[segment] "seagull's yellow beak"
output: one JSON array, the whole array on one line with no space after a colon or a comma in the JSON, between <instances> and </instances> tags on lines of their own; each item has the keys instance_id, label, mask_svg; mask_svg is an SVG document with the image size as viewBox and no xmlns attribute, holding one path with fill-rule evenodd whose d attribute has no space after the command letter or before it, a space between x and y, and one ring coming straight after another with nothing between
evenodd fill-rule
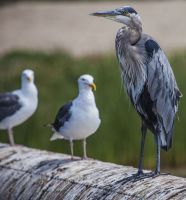
<instances>
[{"instance_id":1,"label":"seagull's yellow beak","mask_svg":"<svg viewBox=\"0 0 186 200\"><path fill-rule=\"evenodd\" d=\"M96 91L96 87L95 83L91 83L93 84L89 84L89 85L92 89Z\"/></svg>"}]
</instances>

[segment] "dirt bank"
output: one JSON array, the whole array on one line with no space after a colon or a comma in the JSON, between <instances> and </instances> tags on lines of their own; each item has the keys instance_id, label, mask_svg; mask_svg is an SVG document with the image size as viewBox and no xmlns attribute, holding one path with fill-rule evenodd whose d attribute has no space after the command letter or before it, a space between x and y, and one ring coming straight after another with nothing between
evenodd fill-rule
<instances>
[{"instance_id":1,"label":"dirt bank","mask_svg":"<svg viewBox=\"0 0 186 200\"><path fill-rule=\"evenodd\" d=\"M89 13L100 10L105 10L114 8L129 4L129 2L124 2L110 3L72 3L21 3L13 4L0 8L0 55L14 49L21 49L44 50L49 51L59 49L65 49L76 56L109 52L114 50L114 43L116 31L121 25L108 20L94 17L88 15ZM186 1L176 0L178 1L148 2L136 2L130 3L140 14L142 18L144 29L144 31L155 37L166 51L170 51L179 48L186 48Z\"/></svg>"}]
</instances>

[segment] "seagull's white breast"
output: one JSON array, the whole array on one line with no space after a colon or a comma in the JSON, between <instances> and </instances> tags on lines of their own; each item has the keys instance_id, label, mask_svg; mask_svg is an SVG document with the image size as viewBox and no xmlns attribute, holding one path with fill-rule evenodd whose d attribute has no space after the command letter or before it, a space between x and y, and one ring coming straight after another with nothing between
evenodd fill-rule
<instances>
[{"instance_id":1,"label":"seagull's white breast","mask_svg":"<svg viewBox=\"0 0 186 200\"><path fill-rule=\"evenodd\" d=\"M64 137L66 139L71 139L78 140L86 138L92 134L95 133L99 126L101 121L99 117L99 112L95 104L93 93L92 95L84 97L84 98L79 97L73 101L73 104L71 110L71 116L69 120L70 121L65 122L64 126L60 128L60 132Z\"/></svg>"},{"instance_id":2,"label":"seagull's white breast","mask_svg":"<svg viewBox=\"0 0 186 200\"><path fill-rule=\"evenodd\" d=\"M21 107L21 108L12 115L5 118L5 119L0 122L0 129L6 129L11 128L18 125L22 123L30 117L35 111L37 107L38 103L37 90L34 85L33 90L33 91L28 92L30 93L25 93L21 90L14 91L13 93L18 95L19 96L19 100L22 106Z\"/></svg>"}]
</instances>

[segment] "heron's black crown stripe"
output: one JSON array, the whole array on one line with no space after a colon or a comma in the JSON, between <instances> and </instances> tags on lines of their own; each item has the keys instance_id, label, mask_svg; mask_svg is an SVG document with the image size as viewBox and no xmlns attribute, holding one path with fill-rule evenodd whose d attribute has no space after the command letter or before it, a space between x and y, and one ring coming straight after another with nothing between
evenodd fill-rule
<instances>
[{"instance_id":1,"label":"heron's black crown stripe","mask_svg":"<svg viewBox=\"0 0 186 200\"><path fill-rule=\"evenodd\" d=\"M157 52L160 48L160 47L154 40L150 39L145 42L145 47L147 54L151 59L153 56L154 51Z\"/></svg>"},{"instance_id":2,"label":"heron's black crown stripe","mask_svg":"<svg viewBox=\"0 0 186 200\"><path fill-rule=\"evenodd\" d=\"M129 11L130 14L134 13L137 14L137 12L131 7L125 7L125 11L126 9L128 13Z\"/></svg>"}]
</instances>

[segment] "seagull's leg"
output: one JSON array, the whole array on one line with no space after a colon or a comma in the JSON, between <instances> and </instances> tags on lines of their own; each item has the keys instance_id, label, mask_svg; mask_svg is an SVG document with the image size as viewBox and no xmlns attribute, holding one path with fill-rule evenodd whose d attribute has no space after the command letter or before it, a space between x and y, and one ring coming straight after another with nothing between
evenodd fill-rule
<instances>
[{"instance_id":1,"label":"seagull's leg","mask_svg":"<svg viewBox=\"0 0 186 200\"><path fill-rule=\"evenodd\" d=\"M12 128L8 128L8 132L9 140L10 145L13 146L15 145L14 140L13 132Z\"/></svg>"},{"instance_id":2,"label":"seagull's leg","mask_svg":"<svg viewBox=\"0 0 186 200\"><path fill-rule=\"evenodd\" d=\"M137 176L139 176L143 175L143 166L144 152L145 139L146 137L147 129L146 125L142 122L141 133L142 133L141 140L140 156L139 164L138 165L138 169Z\"/></svg>"},{"instance_id":3,"label":"seagull's leg","mask_svg":"<svg viewBox=\"0 0 186 200\"><path fill-rule=\"evenodd\" d=\"M70 139L70 144L71 156L71 160L75 159L74 158L73 155L74 157L73 146L73 141L74 140Z\"/></svg>"},{"instance_id":4,"label":"seagull's leg","mask_svg":"<svg viewBox=\"0 0 186 200\"><path fill-rule=\"evenodd\" d=\"M86 146L86 139L83 139L82 144L83 142L83 159L87 159Z\"/></svg>"}]
</instances>

